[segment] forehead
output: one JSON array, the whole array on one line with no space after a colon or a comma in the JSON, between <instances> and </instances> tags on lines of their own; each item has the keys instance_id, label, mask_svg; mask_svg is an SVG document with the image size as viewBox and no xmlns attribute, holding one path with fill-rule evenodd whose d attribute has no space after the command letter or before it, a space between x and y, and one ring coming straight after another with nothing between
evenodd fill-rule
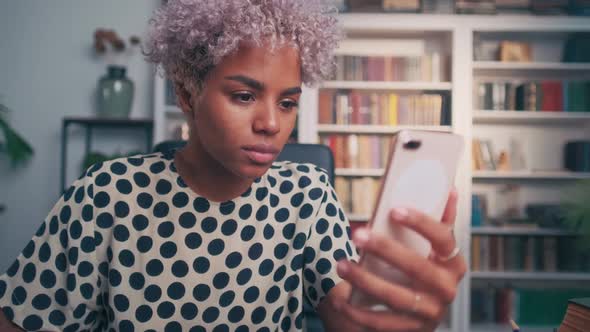
<instances>
[{"instance_id":1,"label":"forehead","mask_svg":"<svg viewBox=\"0 0 590 332\"><path fill-rule=\"evenodd\" d=\"M280 81L287 82L291 85L299 85L301 81L301 68L300 55L298 49L292 46L279 46L273 49L267 44L260 46L241 44L237 51L223 58L214 70L218 77L240 74L248 76L264 83L268 83Z\"/></svg>"}]
</instances>

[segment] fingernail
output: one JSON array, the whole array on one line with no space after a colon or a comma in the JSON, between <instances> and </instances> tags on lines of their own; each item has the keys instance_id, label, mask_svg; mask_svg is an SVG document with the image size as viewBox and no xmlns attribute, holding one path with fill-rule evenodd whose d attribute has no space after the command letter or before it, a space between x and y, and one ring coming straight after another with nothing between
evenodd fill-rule
<instances>
[{"instance_id":1,"label":"fingernail","mask_svg":"<svg viewBox=\"0 0 590 332\"><path fill-rule=\"evenodd\" d=\"M342 260L337 263L337 269L338 275L342 276L346 274L347 273L349 269L348 264L345 260Z\"/></svg>"},{"instance_id":2,"label":"fingernail","mask_svg":"<svg viewBox=\"0 0 590 332\"><path fill-rule=\"evenodd\" d=\"M391 213L391 216L393 220L398 221L403 221L407 219L408 215L408 210L404 208L394 208Z\"/></svg>"},{"instance_id":3,"label":"fingernail","mask_svg":"<svg viewBox=\"0 0 590 332\"><path fill-rule=\"evenodd\" d=\"M354 242L358 247L362 247L368 242L370 235L369 231L365 228L361 228L357 230L356 230L353 237Z\"/></svg>"}]
</instances>

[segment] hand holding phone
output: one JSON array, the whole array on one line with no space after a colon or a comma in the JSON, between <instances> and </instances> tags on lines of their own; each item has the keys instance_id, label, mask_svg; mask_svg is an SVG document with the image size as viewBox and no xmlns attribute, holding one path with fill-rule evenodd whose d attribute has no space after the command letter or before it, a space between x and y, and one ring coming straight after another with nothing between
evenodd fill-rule
<instances>
[{"instance_id":1,"label":"hand holding phone","mask_svg":"<svg viewBox=\"0 0 590 332\"><path fill-rule=\"evenodd\" d=\"M384 234L399 243L425 257L430 253L431 247L430 242L422 236L414 231L404 227L393 225L389 222L389 212L395 208L411 208L421 212L436 220L441 219L449 193L453 185L457 166L463 149L463 140L461 136L455 134L443 132L408 130L402 130L395 135L389 160L381 185L381 189L375 207L373 214L368 226L372 233ZM410 281L404 273L370 254L361 253L360 266L388 281L402 285L408 286ZM379 301L353 288L350 299L350 303L357 306L367 307L377 310L388 309Z\"/></svg>"}]
</instances>

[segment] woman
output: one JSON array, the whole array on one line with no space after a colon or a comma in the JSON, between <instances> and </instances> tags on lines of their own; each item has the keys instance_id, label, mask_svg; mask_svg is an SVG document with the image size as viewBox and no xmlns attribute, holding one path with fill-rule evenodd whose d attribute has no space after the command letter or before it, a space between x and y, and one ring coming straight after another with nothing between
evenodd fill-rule
<instances>
[{"instance_id":1,"label":"woman","mask_svg":"<svg viewBox=\"0 0 590 332\"><path fill-rule=\"evenodd\" d=\"M66 191L17 260L0 279L0 305L4 313L2 329L57 330L243 331L302 330L304 297L312 303L329 331L356 331L364 328L391 331L434 330L452 300L466 265L456 250L451 228L455 215L456 195L451 194L442 224L406 208L393 211L391 221L414 229L432 242L433 254L427 260L388 239L363 229L356 232L353 244L402 270L416 281L411 288L389 283L349 262L357 258L350 236L350 227L324 171L311 165L274 161L294 127L302 82L312 84L328 76L333 68L332 53L339 36L334 15L318 1L244 0L228 1L171 1L153 17L148 60L161 65L169 79L174 80L179 104L192 131L187 146L176 152L137 156L94 165ZM374 312L346 304L352 287L357 287L396 310L392 312Z\"/></svg>"}]
</instances>

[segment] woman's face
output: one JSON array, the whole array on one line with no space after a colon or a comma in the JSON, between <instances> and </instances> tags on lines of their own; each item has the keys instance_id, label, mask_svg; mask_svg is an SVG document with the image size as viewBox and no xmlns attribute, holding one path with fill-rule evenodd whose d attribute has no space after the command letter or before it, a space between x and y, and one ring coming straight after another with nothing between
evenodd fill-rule
<instances>
[{"instance_id":1,"label":"woman's face","mask_svg":"<svg viewBox=\"0 0 590 332\"><path fill-rule=\"evenodd\" d=\"M209 161L209 167L221 167L238 176L253 179L265 173L287 141L295 124L301 90L300 60L298 51L291 47L282 47L271 53L267 47L241 46L237 52L224 58L207 76L200 94L192 97L192 121L190 121L193 143L200 145L198 158Z\"/></svg>"}]
</instances>

